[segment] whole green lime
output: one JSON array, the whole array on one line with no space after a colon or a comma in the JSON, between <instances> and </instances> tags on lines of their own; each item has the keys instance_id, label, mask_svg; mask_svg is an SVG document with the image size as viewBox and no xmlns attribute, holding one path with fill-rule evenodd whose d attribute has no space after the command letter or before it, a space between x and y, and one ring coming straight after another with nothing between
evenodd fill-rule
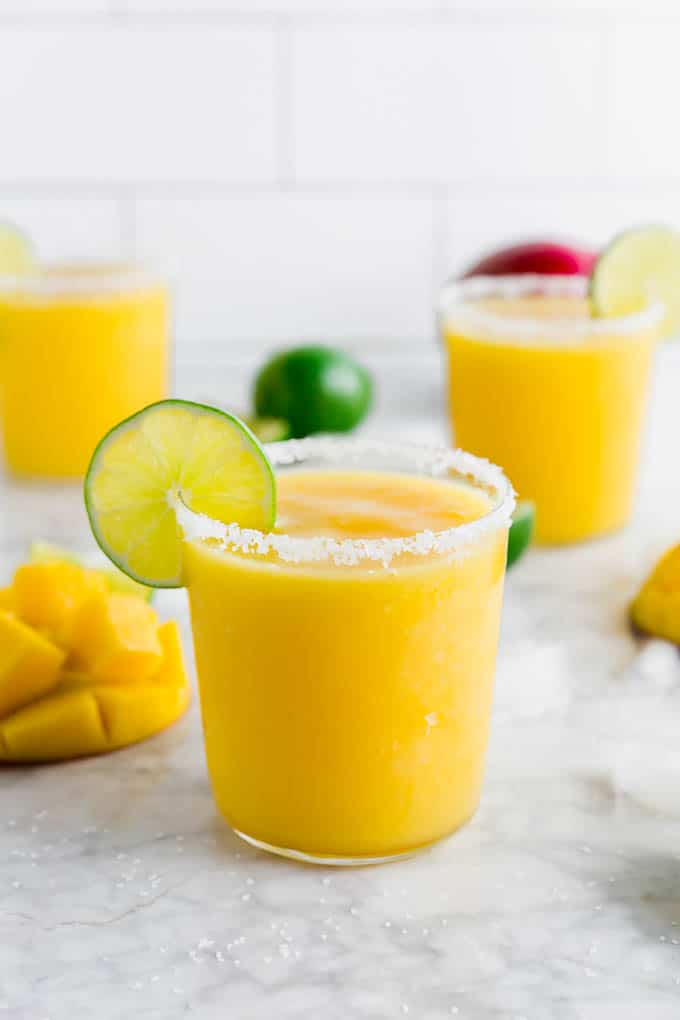
<instances>
[{"instance_id":1,"label":"whole green lime","mask_svg":"<svg viewBox=\"0 0 680 1020\"><path fill-rule=\"evenodd\" d=\"M361 422L371 406L373 386L371 377L367 370L342 350L319 345L297 347L274 355L257 374L254 384L254 400L255 412L259 417L280 418L289 422L292 436L296 438L323 432L348 432Z\"/></svg>"}]
</instances>

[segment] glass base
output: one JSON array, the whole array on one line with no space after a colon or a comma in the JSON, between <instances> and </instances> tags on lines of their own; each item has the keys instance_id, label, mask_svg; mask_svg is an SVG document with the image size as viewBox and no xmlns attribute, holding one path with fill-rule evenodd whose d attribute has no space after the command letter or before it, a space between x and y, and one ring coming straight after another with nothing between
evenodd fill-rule
<instances>
[{"instance_id":1,"label":"glass base","mask_svg":"<svg viewBox=\"0 0 680 1020\"><path fill-rule=\"evenodd\" d=\"M238 830L234 829L235 834L244 841L257 849L308 864L338 867L347 867L368 866L395 862L407 859L435 845L439 840L412 849L404 852L382 856L339 857L335 856L315 855L293 849L279 847L269 844Z\"/></svg>"}]
</instances>

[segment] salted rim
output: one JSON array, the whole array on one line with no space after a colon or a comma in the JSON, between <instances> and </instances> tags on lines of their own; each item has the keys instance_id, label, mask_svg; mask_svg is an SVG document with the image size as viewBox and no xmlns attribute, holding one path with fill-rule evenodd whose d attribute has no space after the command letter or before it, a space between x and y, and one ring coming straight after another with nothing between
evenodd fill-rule
<instances>
[{"instance_id":1,"label":"salted rim","mask_svg":"<svg viewBox=\"0 0 680 1020\"><path fill-rule=\"evenodd\" d=\"M120 293L163 285L167 280L167 274L145 262L112 258L71 258L48 261L38 264L36 271L23 274L0 274L0 292L50 298L64 295L69 296L108 293Z\"/></svg>"},{"instance_id":2,"label":"salted rim","mask_svg":"<svg viewBox=\"0 0 680 1020\"><path fill-rule=\"evenodd\" d=\"M655 300L641 310L628 315L586 319L565 317L556 321L534 318L513 318L481 309L470 302L476 299L494 297L510 299L536 293L551 297L587 297L589 280L586 276L523 274L509 276L478 276L465 279L448 281L442 289L438 304L438 316L441 327L451 327L474 334L474 339L492 339L496 337L509 337L530 343L534 340L552 340L564 344L577 343L588 337L633 335L642 330L658 325L666 312L662 302Z\"/></svg>"},{"instance_id":3,"label":"salted rim","mask_svg":"<svg viewBox=\"0 0 680 1020\"><path fill-rule=\"evenodd\" d=\"M212 539L220 542L224 551L265 557L272 553L285 563L310 563L327 561L339 566L352 566L365 561L373 561L387 568L394 557L406 554L417 556L462 552L472 543L494 530L509 526L515 503L515 492L499 467L463 451L378 440L332 438L325 436L267 444L265 448L273 467L303 465L312 457L339 461L346 466L362 456L386 457L398 462L391 470L399 470L399 461L408 462L408 473L422 473L428 477L441 477L453 471L464 481L472 482L495 496L496 506L479 519L436 532L427 530L401 538L363 539L338 539L326 537L296 537L241 528L236 524L226 525L205 515L195 513L182 504L176 507L177 517L185 541Z\"/></svg>"}]
</instances>

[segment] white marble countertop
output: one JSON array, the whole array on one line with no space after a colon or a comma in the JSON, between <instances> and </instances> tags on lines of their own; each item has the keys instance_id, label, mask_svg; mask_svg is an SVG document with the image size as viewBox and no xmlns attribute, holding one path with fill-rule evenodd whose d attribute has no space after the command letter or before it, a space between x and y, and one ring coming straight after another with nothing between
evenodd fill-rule
<instances>
[{"instance_id":1,"label":"white marble countertop","mask_svg":"<svg viewBox=\"0 0 680 1020\"><path fill-rule=\"evenodd\" d=\"M671 1020L680 1017L680 658L671 645L635 642L625 624L624 607L657 552L680 535L680 465L677 460L679 351L660 356L639 511L629 531L611 539L562 551L534 551L513 571L508 581L491 750L482 807L472 825L430 853L390 866L343 871L305 867L256 853L230 833L215 814L207 782L196 701L184 721L156 739L111 756L56 766L0 770L0 1016L19 1020L175 1020L189 1015L211 1020L376 1020L408 1016L423 1020ZM5 482L0 486L0 566L8 572L35 534L85 547L87 534L77 489L24 486ZM436 356L417 354L380 361L381 400L370 430L425 438L442 434ZM182 395L239 403L248 356L218 374L208 357L181 365ZM187 617L183 594L163 596L161 609Z\"/></svg>"}]
</instances>

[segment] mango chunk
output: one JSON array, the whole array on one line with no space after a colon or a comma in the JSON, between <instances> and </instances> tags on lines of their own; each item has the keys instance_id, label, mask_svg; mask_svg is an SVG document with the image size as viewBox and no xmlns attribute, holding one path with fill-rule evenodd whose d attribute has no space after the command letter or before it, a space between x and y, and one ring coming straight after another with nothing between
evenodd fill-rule
<instances>
[{"instance_id":1,"label":"mango chunk","mask_svg":"<svg viewBox=\"0 0 680 1020\"><path fill-rule=\"evenodd\" d=\"M7 612L0 610L0 718L43 695L57 684L65 653L50 641Z\"/></svg>"},{"instance_id":2,"label":"mango chunk","mask_svg":"<svg viewBox=\"0 0 680 1020\"><path fill-rule=\"evenodd\" d=\"M23 621L31 626L45 631L53 637L55 641L65 647L69 647L75 614L86 599L97 593L106 591L105 582L93 571L87 571L72 562L51 562L29 563L19 567L15 573L12 587L13 609Z\"/></svg>"},{"instance_id":3,"label":"mango chunk","mask_svg":"<svg viewBox=\"0 0 680 1020\"><path fill-rule=\"evenodd\" d=\"M189 684L185 669L183 652L178 625L176 621L167 621L159 626L157 631L163 654L162 663L158 672L153 678L154 682L174 686L188 688Z\"/></svg>"},{"instance_id":4,"label":"mango chunk","mask_svg":"<svg viewBox=\"0 0 680 1020\"><path fill-rule=\"evenodd\" d=\"M14 605L13 590L11 586L0 588L0 611L13 612L14 610Z\"/></svg>"},{"instance_id":5,"label":"mango chunk","mask_svg":"<svg viewBox=\"0 0 680 1020\"><path fill-rule=\"evenodd\" d=\"M146 603L133 595L111 594L90 599L79 610L73 631L72 648L77 661L90 673L94 681L113 683L137 683L145 681L161 667L163 651L158 634L158 621L155 611Z\"/></svg>"},{"instance_id":6,"label":"mango chunk","mask_svg":"<svg viewBox=\"0 0 680 1020\"><path fill-rule=\"evenodd\" d=\"M0 760L37 762L62 759L97 753L107 749L107 740L99 707L91 691L81 690L56 693L22 709L0 723Z\"/></svg>"},{"instance_id":7,"label":"mango chunk","mask_svg":"<svg viewBox=\"0 0 680 1020\"><path fill-rule=\"evenodd\" d=\"M189 687L166 687L154 684L135 687L118 685L98 686L92 690L99 705L108 737L109 747L115 749L142 740L167 727L182 715L189 702Z\"/></svg>"},{"instance_id":8,"label":"mango chunk","mask_svg":"<svg viewBox=\"0 0 680 1020\"><path fill-rule=\"evenodd\" d=\"M167 687L155 684L141 686L103 685L85 689L59 689L41 700L25 707L0 722L0 761L42 762L69 759L111 751L145 739L176 721L185 711L190 699L189 687Z\"/></svg>"},{"instance_id":9,"label":"mango chunk","mask_svg":"<svg viewBox=\"0 0 680 1020\"><path fill-rule=\"evenodd\" d=\"M680 544L670 549L658 562L630 607L630 613L633 624L644 632L669 641L680 644Z\"/></svg>"}]
</instances>

